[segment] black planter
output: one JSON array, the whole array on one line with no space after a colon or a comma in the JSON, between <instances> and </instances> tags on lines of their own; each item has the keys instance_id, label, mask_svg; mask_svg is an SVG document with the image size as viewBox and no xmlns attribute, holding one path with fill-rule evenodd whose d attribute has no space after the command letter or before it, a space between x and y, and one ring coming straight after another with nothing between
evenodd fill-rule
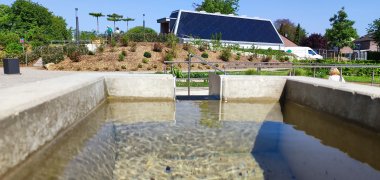
<instances>
[{"instance_id":1,"label":"black planter","mask_svg":"<svg viewBox=\"0 0 380 180\"><path fill-rule=\"evenodd\" d=\"M20 74L20 68L19 59L3 59L4 74Z\"/></svg>"}]
</instances>

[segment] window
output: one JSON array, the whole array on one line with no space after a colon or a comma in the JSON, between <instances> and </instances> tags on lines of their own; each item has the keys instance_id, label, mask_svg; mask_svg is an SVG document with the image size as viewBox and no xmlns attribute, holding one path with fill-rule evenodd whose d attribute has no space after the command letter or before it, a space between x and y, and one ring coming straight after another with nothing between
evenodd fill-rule
<instances>
[{"instance_id":1,"label":"window","mask_svg":"<svg viewBox=\"0 0 380 180\"><path fill-rule=\"evenodd\" d=\"M308 53L311 55L316 55L316 53L312 50L308 50Z\"/></svg>"}]
</instances>

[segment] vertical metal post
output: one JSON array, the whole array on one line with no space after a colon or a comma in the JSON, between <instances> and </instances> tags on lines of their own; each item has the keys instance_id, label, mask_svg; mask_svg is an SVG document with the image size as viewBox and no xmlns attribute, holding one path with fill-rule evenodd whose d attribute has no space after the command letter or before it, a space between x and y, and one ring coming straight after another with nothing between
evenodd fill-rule
<instances>
[{"instance_id":1,"label":"vertical metal post","mask_svg":"<svg viewBox=\"0 0 380 180\"><path fill-rule=\"evenodd\" d=\"M340 82L343 82L343 70L341 66L340 71Z\"/></svg>"},{"instance_id":2,"label":"vertical metal post","mask_svg":"<svg viewBox=\"0 0 380 180\"><path fill-rule=\"evenodd\" d=\"M171 74L174 75L173 68L173 63L171 63Z\"/></svg>"},{"instance_id":3,"label":"vertical metal post","mask_svg":"<svg viewBox=\"0 0 380 180\"><path fill-rule=\"evenodd\" d=\"M190 96L190 82L191 68L191 64L192 54L189 54L188 67L188 79L187 77L188 85L188 96Z\"/></svg>"},{"instance_id":4,"label":"vertical metal post","mask_svg":"<svg viewBox=\"0 0 380 180\"><path fill-rule=\"evenodd\" d=\"M76 42L78 46L79 44L79 36L80 38L79 33L79 23L78 12L78 8L75 8L76 22L76 35L75 33L76 37Z\"/></svg>"},{"instance_id":5,"label":"vertical metal post","mask_svg":"<svg viewBox=\"0 0 380 180\"><path fill-rule=\"evenodd\" d=\"M314 67L313 77L315 78L316 76L316 68Z\"/></svg>"},{"instance_id":6,"label":"vertical metal post","mask_svg":"<svg viewBox=\"0 0 380 180\"><path fill-rule=\"evenodd\" d=\"M374 81L375 69L373 67L372 72L372 76L371 85L373 86L374 85Z\"/></svg>"}]
</instances>

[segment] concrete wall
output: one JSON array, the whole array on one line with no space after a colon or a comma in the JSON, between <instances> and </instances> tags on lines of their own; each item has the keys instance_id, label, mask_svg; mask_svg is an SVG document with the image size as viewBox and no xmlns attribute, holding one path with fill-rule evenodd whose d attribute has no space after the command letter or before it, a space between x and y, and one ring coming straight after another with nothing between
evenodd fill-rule
<instances>
[{"instance_id":1,"label":"concrete wall","mask_svg":"<svg viewBox=\"0 0 380 180\"><path fill-rule=\"evenodd\" d=\"M236 100L256 100L275 101L279 101L286 82L286 77L264 76L233 76L223 75L220 76L221 80L221 99L225 101ZM210 81L214 81L211 78Z\"/></svg>"},{"instance_id":2,"label":"concrete wall","mask_svg":"<svg viewBox=\"0 0 380 180\"><path fill-rule=\"evenodd\" d=\"M92 110L104 100L108 95L116 97L127 98L150 99L156 99L173 101L175 97L174 91L175 83L175 79L170 75L143 75L92 73L90 74L80 73L78 74L30 83L20 86L16 86L0 90L0 177L10 169L26 159L31 154L53 139L61 132L82 119Z\"/></svg>"},{"instance_id":3,"label":"concrete wall","mask_svg":"<svg viewBox=\"0 0 380 180\"><path fill-rule=\"evenodd\" d=\"M171 75L166 75L162 74L150 75L138 74L120 75L114 74L116 75L108 75L104 78L107 85L107 92L109 96L114 97L132 99L151 99L174 100L175 98L175 78Z\"/></svg>"},{"instance_id":4,"label":"concrete wall","mask_svg":"<svg viewBox=\"0 0 380 180\"><path fill-rule=\"evenodd\" d=\"M220 99L221 97L221 82L222 84L220 76L215 73L209 73L209 96L215 97L216 99Z\"/></svg>"},{"instance_id":5,"label":"concrete wall","mask_svg":"<svg viewBox=\"0 0 380 180\"><path fill-rule=\"evenodd\" d=\"M340 83L321 79L302 77L288 77L285 89L285 99L310 107L314 109L332 114L346 119L358 124L380 131L380 88L376 87L367 86L348 83Z\"/></svg>"},{"instance_id":6,"label":"concrete wall","mask_svg":"<svg viewBox=\"0 0 380 180\"><path fill-rule=\"evenodd\" d=\"M103 78L98 76L84 76L72 76L64 77L42 81L0 90L0 171L0 175L6 172L9 168L13 167L22 161L30 154L52 139L61 131L84 117L106 97L105 90L105 86Z\"/></svg>"}]
</instances>

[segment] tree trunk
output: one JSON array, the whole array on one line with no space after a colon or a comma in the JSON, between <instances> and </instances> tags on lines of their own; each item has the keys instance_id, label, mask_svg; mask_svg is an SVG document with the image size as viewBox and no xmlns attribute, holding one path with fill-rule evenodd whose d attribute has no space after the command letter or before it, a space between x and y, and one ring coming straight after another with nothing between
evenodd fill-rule
<instances>
[{"instance_id":1,"label":"tree trunk","mask_svg":"<svg viewBox=\"0 0 380 180\"><path fill-rule=\"evenodd\" d=\"M97 19L97 34L99 34L99 25L98 16Z\"/></svg>"}]
</instances>

